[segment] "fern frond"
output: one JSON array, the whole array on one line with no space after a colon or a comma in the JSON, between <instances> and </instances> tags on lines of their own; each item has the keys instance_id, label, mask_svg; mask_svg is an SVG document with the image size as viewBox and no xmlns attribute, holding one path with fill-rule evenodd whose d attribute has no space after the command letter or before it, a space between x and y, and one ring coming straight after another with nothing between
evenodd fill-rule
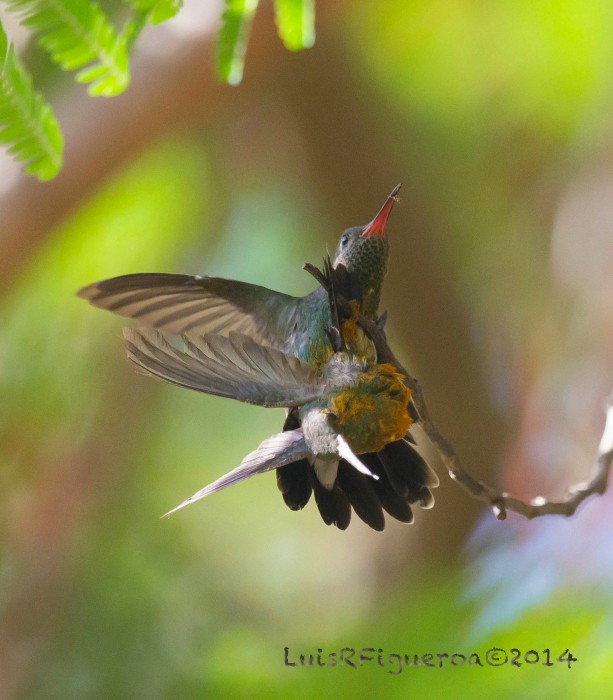
<instances>
[{"instance_id":1,"label":"fern frond","mask_svg":"<svg viewBox=\"0 0 613 700\"><path fill-rule=\"evenodd\" d=\"M275 12L275 18L279 35L287 49L296 51L313 46L315 39L315 13L314 0L275 0L274 6Z\"/></svg>"},{"instance_id":2,"label":"fern frond","mask_svg":"<svg viewBox=\"0 0 613 700\"><path fill-rule=\"evenodd\" d=\"M22 24L38 34L38 42L64 70L84 69L77 74L77 81L91 84L88 89L89 95L106 96L118 94L126 88L129 82L129 71L125 36L118 35L98 5L92 0L8 0L7 7L23 17Z\"/></svg>"},{"instance_id":3,"label":"fern frond","mask_svg":"<svg viewBox=\"0 0 613 700\"><path fill-rule=\"evenodd\" d=\"M256 9L258 4L258 0L225 0L225 7L217 40L217 50L216 71L219 78L232 85L238 85L242 80L244 65L244 60L249 34Z\"/></svg>"},{"instance_id":4,"label":"fern frond","mask_svg":"<svg viewBox=\"0 0 613 700\"><path fill-rule=\"evenodd\" d=\"M16 57L0 23L0 143L8 145L8 151L16 160L26 163L25 172L35 176L40 180L47 180L53 178L61 168L63 144L61 132L50 107L39 93L35 92L30 78Z\"/></svg>"}]
</instances>

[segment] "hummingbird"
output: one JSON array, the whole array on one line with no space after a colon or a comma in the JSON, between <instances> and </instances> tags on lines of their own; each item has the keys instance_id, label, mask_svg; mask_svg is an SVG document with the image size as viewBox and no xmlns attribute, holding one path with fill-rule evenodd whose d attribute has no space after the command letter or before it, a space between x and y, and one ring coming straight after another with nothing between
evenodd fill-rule
<instances>
[{"instance_id":1,"label":"hummingbird","mask_svg":"<svg viewBox=\"0 0 613 700\"><path fill-rule=\"evenodd\" d=\"M410 503L418 501L425 508L433 503L430 489L438 485L438 479L423 460L409 468L396 460L413 421L409 408L410 391L404 383L404 376L391 364L377 364L348 350L347 340L354 336L359 304L351 299L340 312L333 279L345 271L343 264L334 269L328 259L323 279L328 286L332 323L327 335L332 355L326 364L314 366L292 355L258 344L248 336L232 330L227 336L187 332L181 335L185 349L177 348L167 335L151 328L124 329L124 340L128 356L144 373L189 389L267 407L286 407L296 423L296 427L284 426L284 431L267 439L235 469L199 491L167 514L249 477L269 470L304 464L324 521L329 513L332 521L343 530L349 523L352 505L358 515L374 529L382 530L385 524L383 509L404 522L412 519Z\"/></svg>"},{"instance_id":2,"label":"hummingbird","mask_svg":"<svg viewBox=\"0 0 613 700\"><path fill-rule=\"evenodd\" d=\"M142 326L154 327L164 333L179 334L190 332L228 334L235 331L248 335L257 342L293 355L314 366L327 362L332 353L327 334L331 326L330 309L327 291L320 285L304 297L296 297L242 281L196 275L157 273L134 273L99 281L82 288L77 294L92 305L135 320ZM335 267L341 263L361 290L361 314L370 319L376 320L382 286L388 266L389 244L386 229L388 218L398 197L400 185L396 185L369 225L347 228L339 238L333 263ZM371 344L366 341L363 355L372 356ZM363 334L357 333L356 343L363 341Z\"/></svg>"},{"instance_id":3,"label":"hummingbird","mask_svg":"<svg viewBox=\"0 0 613 700\"><path fill-rule=\"evenodd\" d=\"M250 337L256 343L295 357L317 370L330 361L335 352L329 336L333 329L330 293L321 283L306 297L296 297L244 282L213 277L158 273L138 273L111 278L84 287L77 293L93 305L136 320L141 326L156 329L164 335L177 334L192 338L198 334L227 337L234 332ZM338 480L313 478L313 467L302 457L277 468L277 484L287 505L293 510L303 509L313 492L323 520L344 530L349 523L352 508L375 529L383 528L382 504L389 514L403 522L411 522L413 518L409 503L420 502L423 508L432 506L432 497L421 497L422 477L430 469L412 445L411 435L388 444L379 452L366 452L361 458L364 463L370 463L371 472L386 476L376 481L376 508L357 486L360 476L343 458L337 465ZM348 296L358 303L360 314L376 321L382 285L387 270L389 247L386 225L400 188L399 184L392 191L369 225L347 228L339 238L332 269L344 268L353 287ZM374 365L376 361L375 347L357 324L344 323L344 349ZM283 431L290 432L301 428L301 412L292 405L288 411ZM365 503L370 504L369 516Z\"/></svg>"}]
</instances>

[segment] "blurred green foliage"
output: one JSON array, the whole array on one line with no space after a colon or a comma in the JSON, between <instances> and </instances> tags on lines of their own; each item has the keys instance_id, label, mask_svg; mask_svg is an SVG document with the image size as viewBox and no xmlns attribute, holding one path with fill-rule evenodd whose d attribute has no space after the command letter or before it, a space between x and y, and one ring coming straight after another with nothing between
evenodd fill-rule
<instances>
[{"instance_id":1,"label":"blurred green foliage","mask_svg":"<svg viewBox=\"0 0 613 700\"><path fill-rule=\"evenodd\" d=\"M74 294L79 287L98 279L136 271L174 271L235 277L301 295L313 286L300 264L317 261L338 234L316 173L310 172L307 131L283 97L267 85L204 133L196 126L152 145L75 209L30 259L0 306L0 458L1 508L0 618L3 656L14 662L14 687L26 698L86 698L418 696L471 698L608 697L613 682L611 524L607 509L590 502L571 522L527 523L524 530L488 519L491 538L481 555L453 539L476 512L458 509L447 491L411 528L389 527L379 535L354 522L346 533L323 527L312 502L299 514L286 510L271 473L238 486L163 521L158 516L226 470L280 425L284 415L194 394L136 375L122 356L119 319L84 305ZM372 140L374 154L397 154L386 165L392 185L400 169L427 225L421 234L432 244L436 262L470 324L476 358L490 369L488 388L509 415L541 363L557 361L555 330L569 313L549 281L552 192L611 144L613 8L606 2L473 2L385 0L347 4L329 29L348 56L348 70L319 77L365 99L363 140ZM551 650L552 659L568 648L578 660L570 670L562 666L408 668L397 676L371 662L364 669L284 667L284 646L294 655L373 647L389 654L480 653L482 660L488 648ZM393 253L388 292L391 330L401 335L412 316L398 313L413 260ZM319 104L336 139L343 140L349 125L335 121L332 104ZM371 213L386 192L372 192L373 202L355 201L356 211ZM493 439L477 426L470 439L480 451ZM408 302L434 313L427 295ZM368 163L351 171L352 176L369 179ZM318 93L305 81L303 100ZM350 189L349 180L334 183L339 192ZM322 65L339 58L329 48ZM392 250L408 250L398 235ZM348 163L356 144L346 143Z\"/></svg>"},{"instance_id":2,"label":"blurred green foliage","mask_svg":"<svg viewBox=\"0 0 613 700\"><path fill-rule=\"evenodd\" d=\"M83 282L120 270L125 272L157 266L183 251L200 213L194 203L204 206L206 199L206 172L201 155L192 144L163 143L106 187L56 233L31 263L3 306L2 323L5 333L3 347L3 379L6 384L6 399L1 406L7 417L22 425L30 422L36 431L59 422L73 430L75 421L82 425L83 406L80 402L87 394L95 398L101 379L92 370L89 353L112 326L110 318L84 317L82 305L73 295ZM66 346L68 338L72 349L68 360Z\"/></svg>"},{"instance_id":3,"label":"blurred green foliage","mask_svg":"<svg viewBox=\"0 0 613 700\"><path fill-rule=\"evenodd\" d=\"M13 47L9 44L3 28L0 24L0 143L9 147L8 151L16 160L25 162L25 174L35 174L41 181L53 178L61 168L63 141L59 127L49 107L38 93L33 90L31 79L15 55Z\"/></svg>"},{"instance_id":4,"label":"blurred green foliage","mask_svg":"<svg viewBox=\"0 0 613 700\"><path fill-rule=\"evenodd\" d=\"M101 5L92 0L6 0L7 9L18 15L23 27L31 31L50 58L65 71L79 70L76 76L77 82L89 84L88 91L91 96L114 96L123 92L130 83L129 59L137 39L145 26L159 24L173 18L182 7L182 0L124 0L124 8L117 2L108 2ZM31 73L16 59L12 44L6 34L0 14L0 143L8 145L8 151L16 160L25 162L24 172L43 181L55 178L63 163L63 141L61 131L52 109L41 93L33 89ZM216 69L219 79L232 85L238 85L242 79L249 34L259 0L225 0L218 40ZM274 6L278 33L287 49L295 51L311 47L315 39L315 0L276 0ZM120 29L113 23L118 20L124 21Z\"/></svg>"},{"instance_id":5,"label":"blurred green foliage","mask_svg":"<svg viewBox=\"0 0 613 700\"><path fill-rule=\"evenodd\" d=\"M613 106L611 81L606 67L613 62L613 14L606 0L585 3L523 0L493 3L481 2L455 3L444 0L419 0L401 9L397 0L386 0L376 4L363 3L351 16L354 42L367 35L356 55L363 81L382 93L402 119L408 119L420 142L410 145L418 150L421 177L410 185L424 193L424 199L453 219L453 235L445 228L433 228L437 247L448 261L450 275L462 277L463 295L490 315L510 293L518 296L515 313L535 311L536 306L519 298L521 294L537 295L545 289L541 281L547 253L533 213L544 191L522 192L524 178L536 175L544 160L551 158L549 177L559 178L593 154L610 138L607 116ZM484 269L488 269L488 294L481 293ZM543 179L541 189L552 186ZM513 284L518 275L523 284ZM436 191L435 200L426 195Z\"/></svg>"}]
</instances>

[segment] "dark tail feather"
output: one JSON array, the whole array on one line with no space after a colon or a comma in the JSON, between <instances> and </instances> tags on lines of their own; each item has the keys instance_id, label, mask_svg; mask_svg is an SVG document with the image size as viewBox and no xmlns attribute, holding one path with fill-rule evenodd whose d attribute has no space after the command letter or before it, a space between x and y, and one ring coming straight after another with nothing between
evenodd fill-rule
<instances>
[{"instance_id":1,"label":"dark tail feather","mask_svg":"<svg viewBox=\"0 0 613 700\"><path fill-rule=\"evenodd\" d=\"M430 489L438 486L439 482L438 478L422 457L411 444L404 440L400 440L387 445L378 455L392 487L397 494L411 503L418 503L423 508L430 508L434 503L434 499Z\"/></svg>"},{"instance_id":2,"label":"dark tail feather","mask_svg":"<svg viewBox=\"0 0 613 700\"><path fill-rule=\"evenodd\" d=\"M385 521L381 505L371 483L375 484L377 481L357 472L352 466L341 459L338 470L338 484L346 496L358 516L370 527L381 532L385 526Z\"/></svg>"},{"instance_id":3,"label":"dark tail feather","mask_svg":"<svg viewBox=\"0 0 613 700\"><path fill-rule=\"evenodd\" d=\"M310 474L312 486L319 511L322 518L327 525L333 524L341 530L345 530L349 525L351 518L351 506L346 496L339 487L338 483L335 484L332 490L328 490L323 487L315 475L314 470Z\"/></svg>"},{"instance_id":4,"label":"dark tail feather","mask_svg":"<svg viewBox=\"0 0 613 700\"><path fill-rule=\"evenodd\" d=\"M359 456L362 460L373 472L379 475L379 480L368 480L376 495L379 499L384 510L392 517L404 523L412 523L414 519L413 513L411 507L406 499L401 497L392 487L380 460L376 453L370 453Z\"/></svg>"},{"instance_id":5,"label":"dark tail feather","mask_svg":"<svg viewBox=\"0 0 613 700\"><path fill-rule=\"evenodd\" d=\"M438 485L438 478L418 452L404 439L387 445L382 452L361 454L360 459L379 479L368 479L342 460L340 461L337 482L331 491L326 490L317 479L307 459L302 459L277 469L277 484L288 507L293 510L302 509L309 502L312 491L322 518L327 525L333 524L343 530L349 525L352 507L360 518L373 529L380 531L384 529L385 522L382 508L392 517L402 522L411 523L415 520L410 503L418 503L423 508L431 508L435 500L430 489ZM284 431L294 430L300 426L297 410L290 409L283 427Z\"/></svg>"},{"instance_id":6,"label":"dark tail feather","mask_svg":"<svg viewBox=\"0 0 613 700\"><path fill-rule=\"evenodd\" d=\"M396 449L389 449L398 443L391 443L385 447L383 451L377 453L379 459L389 482L394 491L402 498L406 500L410 498L409 489L404 476L403 464L398 454Z\"/></svg>"},{"instance_id":7,"label":"dark tail feather","mask_svg":"<svg viewBox=\"0 0 613 700\"><path fill-rule=\"evenodd\" d=\"M294 511L302 509L310 500L312 489L310 474L311 467L307 459L301 459L276 470L277 485L287 506ZM283 432L294 430L300 427L300 422L297 409L293 408L288 411L283 427Z\"/></svg>"},{"instance_id":8,"label":"dark tail feather","mask_svg":"<svg viewBox=\"0 0 613 700\"><path fill-rule=\"evenodd\" d=\"M403 440L399 442L399 453L403 451L407 466L404 471L410 495L409 502L411 503L418 502L423 509L428 509L433 507L434 503L434 497L431 490L439 485L439 481L438 477L423 458L412 445Z\"/></svg>"},{"instance_id":9,"label":"dark tail feather","mask_svg":"<svg viewBox=\"0 0 613 700\"><path fill-rule=\"evenodd\" d=\"M303 509L310 499L312 491L311 480L309 475L310 465L307 459L303 459L280 468L276 470L277 485L287 506L292 510L296 511Z\"/></svg>"}]
</instances>

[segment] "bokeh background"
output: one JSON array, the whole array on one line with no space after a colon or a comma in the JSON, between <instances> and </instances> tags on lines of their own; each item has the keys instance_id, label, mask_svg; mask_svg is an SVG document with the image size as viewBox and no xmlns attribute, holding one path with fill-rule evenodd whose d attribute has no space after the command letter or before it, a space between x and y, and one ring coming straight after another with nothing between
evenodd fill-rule
<instances>
[{"instance_id":1,"label":"bokeh background","mask_svg":"<svg viewBox=\"0 0 613 700\"><path fill-rule=\"evenodd\" d=\"M421 381L434 419L474 475L522 497L561 497L570 484L589 479L613 379L613 7L607 0L319 1L315 48L292 55L276 38L270 4L263 1L256 16L242 85L231 89L213 79L213 48L221 4L191 0L175 20L141 35L132 86L122 97L97 102L45 65L33 45L21 50L56 107L67 141L66 166L57 180L44 185L22 178L7 158L0 161L0 696L36 698L353 697L612 697L613 674L613 492L587 502L574 517L497 521L440 471L435 509L420 513L411 527L391 522L377 534L356 519L345 533L323 525L313 502L298 514L285 508L271 473L246 482L161 521L159 515L231 467L281 424L282 413L185 392L135 374L122 354L119 319L75 298L77 288L98 279L136 271L172 271L234 277L300 295L314 286L301 265L319 261L343 228L368 222L394 184L403 182L402 198L389 223L393 252L384 300L392 346ZM366 646L396 654L479 653L483 667L409 668L393 676L394 667L294 668L283 665L286 645L292 656ZM539 651L540 663L488 668L484 652L491 647ZM579 660L569 669L555 659L567 649ZM549 648L553 666L543 666Z\"/></svg>"}]
</instances>

